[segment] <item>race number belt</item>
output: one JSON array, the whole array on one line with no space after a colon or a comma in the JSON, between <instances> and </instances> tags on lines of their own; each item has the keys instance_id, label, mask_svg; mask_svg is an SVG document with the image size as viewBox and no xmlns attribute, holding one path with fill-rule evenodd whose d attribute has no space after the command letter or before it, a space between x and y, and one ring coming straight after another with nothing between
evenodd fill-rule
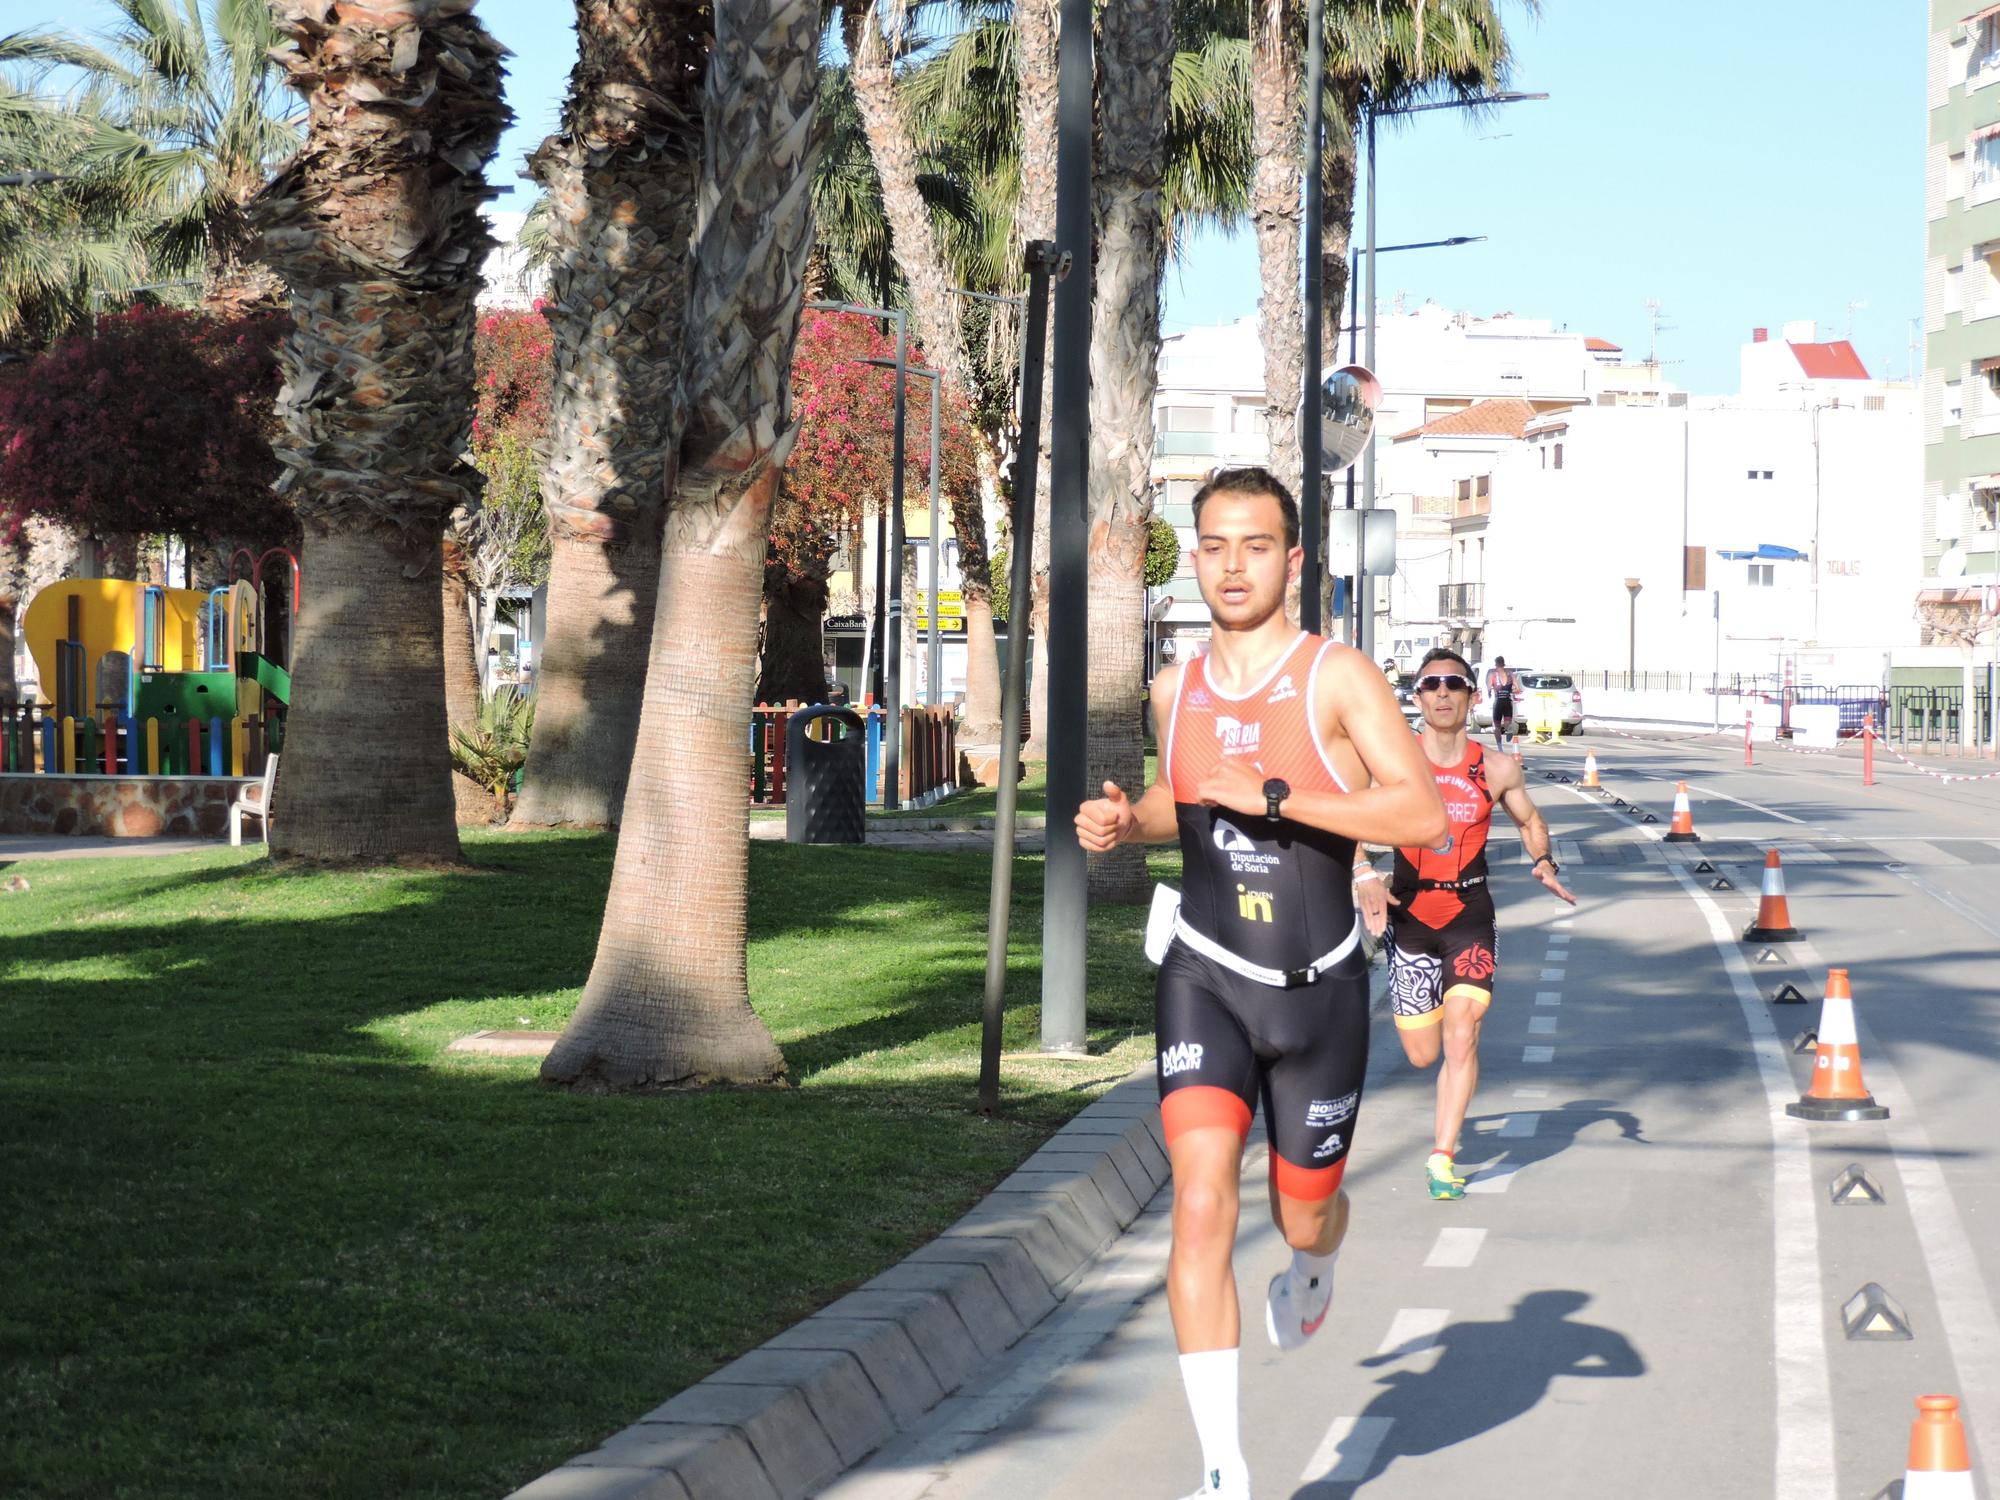
<instances>
[{"instance_id":1,"label":"race number belt","mask_svg":"<svg viewBox=\"0 0 2000 1500\"><path fill-rule=\"evenodd\" d=\"M1445 881L1423 878L1419 878L1415 888L1420 891L1431 890L1455 891L1469 889L1485 884L1487 880L1487 876L1482 875L1457 880Z\"/></svg>"},{"instance_id":2,"label":"race number belt","mask_svg":"<svg viewBox=\"0 0 2000 1500\"><path fill-rule=\"evenodd\" d=\"M1252 963L1191 927L1176 914L1173 935L1195 951L1235 973L1272 987L1291 988L1306 986L1328 972L1359 944L1360 923L1353 924L1340 944L1304 968L1280 970Z\"/></svg>"}]
</instances>

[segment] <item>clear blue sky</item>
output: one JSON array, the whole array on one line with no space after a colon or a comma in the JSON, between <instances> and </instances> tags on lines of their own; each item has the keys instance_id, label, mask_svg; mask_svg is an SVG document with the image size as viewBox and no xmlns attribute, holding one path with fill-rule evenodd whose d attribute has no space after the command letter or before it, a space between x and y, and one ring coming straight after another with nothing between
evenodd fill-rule
<instances>
[{"instance_id":1,"label":"clear blue sky","mask_svg":"<svg viewBox=\"0 0 2000 1500\"><path fill-rule=\"evenodd\" d=\"M1849 328L1872 374L1906 373L1911 319L1921 315L1926 8L1900 0L1656 0L1646 5L1590 0L1546 0L1538 22L1507 6L1518 57L1515 86L1554 97L1502 109L1479 121L1445 110L1384 127L1378 146L1381 243L1484 233L1485 244L1389 256L1379 263L1384 301L1399 292L1480 313L1511 311L1610 339L1643 358L1650 328L1649 297L1662 304L1660 352L1670 379L1700 393L1735 389L1737 348L1753 327L1814 318L1827 338ZM512 51L509 97L518 117L494 171L496 186L514 183L524 154L554 125L575 46L563 0L480 0L479 15ZM1258 287L1253 246L1247 237L1202 236L1166 291L1169 329L1253 313ZM101 25L111 12L103 0L6 0L0 27ZM531 196L525 183L500 206L525 208Z\"/></svg>"}]
</instances>

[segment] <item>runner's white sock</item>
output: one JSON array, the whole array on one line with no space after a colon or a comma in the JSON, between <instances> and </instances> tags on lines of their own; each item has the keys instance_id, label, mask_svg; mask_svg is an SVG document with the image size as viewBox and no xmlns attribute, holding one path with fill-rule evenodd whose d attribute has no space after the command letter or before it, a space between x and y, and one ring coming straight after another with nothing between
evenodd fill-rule
<instances>
[{"instance_id":1,"label":"runner's white sock","mask_svg":"<svg viewBox=\"0 0 2000 1500\"><path fill-rule=\"evenodd\" d=\"M1304 1299L1308 1294L1314 1281L1319 1281L1319 1293L1325 1293L1339 1254L1338 1249L1323 1255L1295 1249L1290 1274L1292 1281L1292 1291L1295 1298Z\"/></svg>"},{"instance_id":2,"label":"runner's white sock","mask_svg":"<svg viewBox=\"0 0 2000 1500\"><path fill-rule=\"evenodd\" d=\"M1238 1384L1239 1352L1236 1348L1180 1354L1179 1363L1187 1398L1202 1451L1203 1481L1212 1489L1225 1492L1247 1486L1247 1468L1240 1449Z\"/></svg>"}]
</instances>

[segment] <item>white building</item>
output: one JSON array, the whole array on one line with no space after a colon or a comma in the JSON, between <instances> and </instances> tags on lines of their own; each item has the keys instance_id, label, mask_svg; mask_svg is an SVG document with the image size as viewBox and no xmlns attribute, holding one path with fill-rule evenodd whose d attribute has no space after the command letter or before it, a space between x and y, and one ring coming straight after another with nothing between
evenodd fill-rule
<instances>
[{"instance_id":1,"label":"white building","mask_svg":"<svg viewBox=\"0 0 2000 1500\"><path fill-rule=\"evenodd\" d=\"M543 294L547 272L530 267L527 253L520 243L520 235L527 216L523 213L489 209L485 213L498 244L488 254L482 266L483 285L475 300L480 310L526 310Z\"/></svg>"},{"instance_id":2,"label":"white building","mask_svg":"<svg viewBox=\"0 0 2000 1500\"><path fill-rule=\"evenodd\" d=\"M1816 341L1811 325L1788 325L1779 341L1755 335L1742 353L1743 390L1732 397L1690 397L1659 378L1656 366L1623 363L1617 346L1523 318L1477 319L1428 306L1382 319L1377 362L1386 393L1377 421L1378 503L1399 513L1397 574L1376 589L1378 652L1411 664L1429 645L1450 641L1477 657L1567 668L1691 673L1796 674L1825 683L1879 680L1885 651L1918 639L1909 604L1920 570L1921 448L1914 392L1869 378L1850 345ZM1212 465L1264 460L1262 365L1253 320L1169 338L1161 362L1156 465L1168 517L1192 541L1187 500ZM1189 576L1172 584L1160 615L1166 635L1204 636L1207 619Z\"/></svg>"}]
</instances>

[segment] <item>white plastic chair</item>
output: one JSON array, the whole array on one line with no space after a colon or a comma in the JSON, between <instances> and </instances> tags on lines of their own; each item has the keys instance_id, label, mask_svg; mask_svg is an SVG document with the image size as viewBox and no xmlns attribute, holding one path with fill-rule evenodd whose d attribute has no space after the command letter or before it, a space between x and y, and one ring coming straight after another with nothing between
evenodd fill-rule
<instances>
[{"instance_id":1,"label":"white plastic chair","mask_svg":"<svg viewBox=\"0 0 2000 1500\"><path fill-rule=\"evenodd\" d=\"M231 846L241 846L243 820L246 816L257 818L261 824L264 841L268 844L271 802L279 757L275 752L266 756L266 768L259 784L243 788L231 805L228 814Z\"/></svg>"}]
</instances>

